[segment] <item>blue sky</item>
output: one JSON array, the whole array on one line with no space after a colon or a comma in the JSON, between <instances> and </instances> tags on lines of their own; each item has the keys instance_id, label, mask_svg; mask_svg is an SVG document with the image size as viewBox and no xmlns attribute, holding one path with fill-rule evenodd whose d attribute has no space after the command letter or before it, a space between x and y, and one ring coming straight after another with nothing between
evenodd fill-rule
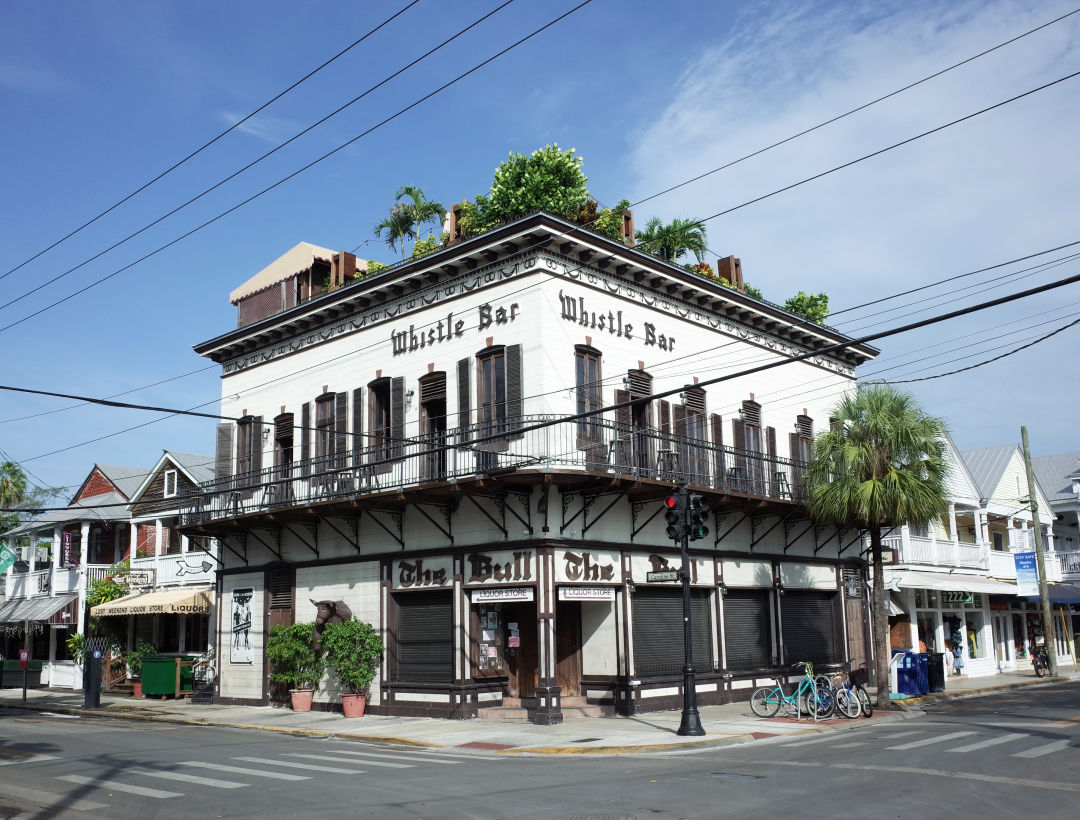
<instances>
[{"instance_id":1,"label":"blue sky","mask_svg":"<svg viewBox=\"0 0 1080 820\"><path fill-rule=\"evenodd\" d=\"M177 171L76 236L0 280L0 305L26 295L0 312L0 329L1 383L96 396L118 394L138 403L213 409L220 380L209 366L190 347L236 325L229 291L301 240L387 262L394 255L371 235L401 184L414 184L445 205L487 191L495 167L511 151L528 152L550 142L578 149L594 195L603 203L640 199L897 89L1072 10L1064 2L654 3L596 0L538 37L305 173L180 243L35 317L18 321L154 250L351 138L576 4L518 0L459 40L241 176L126 244L63 277L65 272L156 218L367 89L498 3L421 3ZM160 2L139 4L103 1L77 4L4 4L0 29L0 162L6 195L0 203L0 275L132 191L308 72L405 3ZM1077 78L866 162L708 222L710 257L739 255L747 279L778 303L799 290L829 292L833 311L1076 240L1080 168L1076 162ZM710 216L1080 69L1080 14L961 68L749 161L636 207L636 219ZM909 385L927 410L945 417L960 449L1012 443L1027 424L1036 455L1080 449L1074 360L1080 331L1073 328L1010 358L963 374ZM163 448L210 453L213 422L83 406L64 400L0 393L0 447L46 485L77 486L94 462L153 466ZM1079 284L880 343L883 355L860 375L915 379L979 362L1078 318ZM1020 272L1020 265L956 283L977 285L958 294L941 287L888 304L837 315L830 322L855 336L1077 273L1071 259L1049 270Z\"/></svg>"}]
</instances>

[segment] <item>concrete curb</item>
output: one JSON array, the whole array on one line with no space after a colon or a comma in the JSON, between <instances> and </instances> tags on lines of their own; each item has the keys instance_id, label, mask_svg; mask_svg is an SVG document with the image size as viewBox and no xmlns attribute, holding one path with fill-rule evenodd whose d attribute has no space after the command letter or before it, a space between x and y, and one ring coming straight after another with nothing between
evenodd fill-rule
<instances>
[{"instance_id":1,"label":"concrete curb","mask_svg":"<svg viewBox=\"0 0 1080 820\"><path fill-rule=\"evenodd\" d=\"M1001 684L974 690L953 692L935 693L917 697L891 701L891 705L895 710L904 711L912 711L909 707L936 702L970 698L993 694L1005 691L1015 690L1037 685L1068 682L1073 679L1067 677L1057 676L1053 677L1038 678L1028 681Z\"/></svg>"},{"instance_id":2,"label":"concrete curb","mask_svg":"<svg viewBox=\"0 0 1080 820\"><path fill-rule=\"evenodd\" d=\"M616 754L632 754L709 747L719 747L731 745L739 745L756 740L751 734L739 734L711 740L689 741L665 744L637 744L633 745L588 747L584 746L550 747L517 747L499 750L495 753L502 755L521 754L555 755Z\"/></svg>"}]
</instances>

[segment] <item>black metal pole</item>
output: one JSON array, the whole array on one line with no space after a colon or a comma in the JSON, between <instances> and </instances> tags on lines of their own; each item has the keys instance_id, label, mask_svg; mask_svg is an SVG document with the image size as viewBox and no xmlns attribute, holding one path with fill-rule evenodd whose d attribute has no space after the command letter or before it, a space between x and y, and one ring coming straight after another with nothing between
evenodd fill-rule
<instances>
[{"instance_id":1,"label":"black metal pole","mask_svg":"<svg viewBox=\"0 0 1080 820\"><path fill-rule=\"evenodd\" d=\"M683 607L684 662L683 673L683 684L684 692L681 722L676 734L682 736L700 736L705 734L696 703L696 682L693 661L691 609L690 602L690 573L688 549L689 531L689 503L687 488L683 487L678 491L683 500L681 506L684 511L683 532L680 540Z\"/></svg>"}]
</instances>

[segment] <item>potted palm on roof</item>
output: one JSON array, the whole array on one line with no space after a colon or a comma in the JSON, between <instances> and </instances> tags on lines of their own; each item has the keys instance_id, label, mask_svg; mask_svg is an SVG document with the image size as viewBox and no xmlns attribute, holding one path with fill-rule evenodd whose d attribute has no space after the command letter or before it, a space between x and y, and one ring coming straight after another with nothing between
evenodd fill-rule
<instances>
[{"instance_id":1,"label":"potted palm on roof","mask_svg":"<svg viewBox=\"0 0 1080 820\"><path fill-rule=\"evenodd\" d=\"M279 624L271 627L268 633L266 645L266 657L272 666L271 681L288 685L293 711L310 711L314 693L322 678L326 667L325 659L313 646L314 622L289 624Z\"/></svg>"},{"instance_id":2,"label":"potted palm on roof","mask_svg":"<svg viewBox=\"0 0 1080 820\"><path fill-rule=\"evenodd\" d=\"M346 717L361 717L364 713L371 683L382 661L384 645L379 633L368 623L356 619L337 623L327 623L322 634L321 641L329 668L336 674L344 690L342 697L342 706Z\"/></svg>"}]
</instances>

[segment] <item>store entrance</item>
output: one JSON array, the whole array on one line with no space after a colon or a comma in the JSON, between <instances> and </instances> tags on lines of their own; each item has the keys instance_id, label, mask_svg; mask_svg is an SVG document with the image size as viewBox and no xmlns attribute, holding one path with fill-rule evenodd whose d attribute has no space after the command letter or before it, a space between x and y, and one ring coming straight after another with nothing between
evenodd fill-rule
<instances>
[{"instance_id":1,"label":"store entrance","mask_svg":"<svg viewBox=\"0 0 1080 820\"><path fill-rule=\"evenodd\" d=\"M532 601L503 602L502 611L507 635L506 656L508 675L508 696L516 698L534 698L538 679L537 618L536 603Z\"/></svg>"},{"instance_id":2,"label":"store entrance","mask_svg":"<svg viewBox=\"0 0 1080 820\"><path fill-rule=\"evenodd\" d=\"M581 603L576 601L558 601L556 608L555 628L556 632L556 683L561 689L561 696L566 697L581 696L582 659L581 654Z\"/></svg>"}]
</instances>

